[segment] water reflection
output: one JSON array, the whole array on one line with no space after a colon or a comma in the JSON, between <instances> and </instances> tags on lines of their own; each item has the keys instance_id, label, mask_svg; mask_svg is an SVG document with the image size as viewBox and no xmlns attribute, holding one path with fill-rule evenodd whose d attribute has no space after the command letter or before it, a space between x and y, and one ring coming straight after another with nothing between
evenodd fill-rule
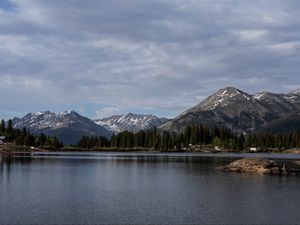
<instances>
[{"instance_id":1,"label":"water reflection","mask_svg":"<svg viewBox=\"0 0 300 225\"><path fill-rule=\"evenodd\" d=\"M242 224L247 223L300 223L300 216L298 212L300 205L299 188L300 182L298 177L275 177L250 174L236 174L217 172L214 167L226 164L236 159L225 155L214 157L206 155L192 154L140 154L80 153L37 153L33 155L21 154L0 157L0 223L9 224L72 224L127 223L150 224L215 223L219 224L230 223Z\"/></svg>"}]
</instances>

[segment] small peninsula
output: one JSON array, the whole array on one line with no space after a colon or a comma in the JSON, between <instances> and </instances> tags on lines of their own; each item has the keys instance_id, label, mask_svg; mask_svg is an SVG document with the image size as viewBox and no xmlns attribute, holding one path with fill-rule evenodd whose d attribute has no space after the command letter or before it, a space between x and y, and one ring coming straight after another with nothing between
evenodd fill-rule
<instances>
[{"instance_id":1,"label":"small peninsula","mask_svg":"<svg viewBox=\"0 0 300 225\"><path fill-rule=\"evenodd\" d=\"M300 170L297 167L296 163L292 163L295 165L292 167L285 164L281 165L281 164L273 160L266 159L260 158L243 158L245 159L240 159L233 162L228 165L219 167L217 167L217 170L225 172L229 172L250 173L264 174L277 175L296 175L300 174Z\"/></svg>"}]
</instances>

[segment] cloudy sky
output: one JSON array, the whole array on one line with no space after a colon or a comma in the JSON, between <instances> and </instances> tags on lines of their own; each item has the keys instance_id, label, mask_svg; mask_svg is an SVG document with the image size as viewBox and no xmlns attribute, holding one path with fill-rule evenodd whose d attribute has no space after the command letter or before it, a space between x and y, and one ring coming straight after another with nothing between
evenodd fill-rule
<instances>
[{"instance_id":1,"label":"cloudy sky","mask_svg":"<svg viewBox=\"0 0 300 225\"><path fill-rule=\"evenodd\" d=\"M0 96L1 102L0 117L7 118L15 116L22 116L28 112L48 110L58 112L67 109L74 109L86 116L97 118L125 112L150 113L167 117L172 117L197 103L220 88L227 86L234 86L250 93L258 92L264 90L281 93L300 88L300 1L296 0L184 0L25 0L0 0Z\"/></svg>"}]
</instances>

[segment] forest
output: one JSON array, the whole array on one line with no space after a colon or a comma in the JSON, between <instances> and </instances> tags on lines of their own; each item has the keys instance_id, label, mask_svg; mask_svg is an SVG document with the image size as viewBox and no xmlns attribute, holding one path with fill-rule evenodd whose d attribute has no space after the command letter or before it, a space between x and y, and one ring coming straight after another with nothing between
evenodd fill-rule
<instances>
[{"instance_id":1,"label":"forest","mask_svg":"<svg viewBox=\"0 0 300 225\"><path fill-rule=\"evenodd\" d=\"M201 147L209 146L224 149L239 151L250 148L269 149L275 149L300 148L300 130L294 130L288 133L280 133L276 134L268 133L252 133L246 134L242 132L235 132L223 127L209 127L205 125L192 126L188 126L181 132L175 132L161 131L155 128L146 131L142 130L135 132L125 131L114 135L109 139L102 136L83 136L76 146L77 147L88 149L97 148L142 148L162 150L183 149L189 148L194 146ZM37 134L31 134L29 130L25 128L21 129L17 129L13 128L11 120L6 121L2 119L0 126L0 135L5 137L5 142L12 143L22 146L32 146L36 147L49 146L59 148L63 147L63 143L53 136L47 136L43 133Z\"/></svg>"},{"instance_id":2,"label":"forest","mask_svg":"<svg viewBox=\"0 0 300 225\"><path fill-rule=\"evenodd\" d=\"M5 137L5 138L4 142L11 143L13 143L20 146L27 146L36 147L49 146L58 148L63 147L63 143L59 141L56 137L48 136L42 133L38 134L31 134L29 130L25 128L21 129L17 129L13 128L12 120L8 120L7 122L3 119L1 120L0 131L0 135Z\"/></svg>"},{"instance_id":3,"label":"forest","mask_svg":"<svg viewBox=\"0 0 300 225\"><path fill-rule=\"evenodd\" d=\"M224 149L229 149L238 151L250 148L274 148L283 149L300 147L300 132L296 130L291 132L282 134L262 133L254 133L246 134L242 132L232 132L231 130L221 127L213 127L213 128L203 125L198 126L187 126L183 132L175 132L159 131L155 128L146 131L132 132L126 131L113 135L111 140L101 136L91 137L84 136L79 142L77 146L83 148L105 147L128 148L134 148L138 147L143 148L150 148L162 150L177 149L182 149L194 146L208 146L208 145Z\"/></svg>"}]
</instances>

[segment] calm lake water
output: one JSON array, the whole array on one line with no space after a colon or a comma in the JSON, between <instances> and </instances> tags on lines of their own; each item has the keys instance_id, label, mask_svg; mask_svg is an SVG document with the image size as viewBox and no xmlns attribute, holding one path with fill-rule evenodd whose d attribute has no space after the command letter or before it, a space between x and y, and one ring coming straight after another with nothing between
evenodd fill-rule
<instances>
[{"instance_id":1,"label":"calm lake water","mask_svg":"<svg viewBox=\"0 0 300 225\"><path fill-rule=\"evenodd\" d=\"M236 159L249 155L231 154L161 153L35 153L34 155L22 154L17 154L11 157L0 157L0 224L170 224L288 224L300 224L300 176L281 177L265 175L225 173L216 171L215 167L226 164ZM250 156L260 156L281 159L285 161L300 159L300 155L267 154L269 155L250 154Z\"/></svg>"}]
</instances>

